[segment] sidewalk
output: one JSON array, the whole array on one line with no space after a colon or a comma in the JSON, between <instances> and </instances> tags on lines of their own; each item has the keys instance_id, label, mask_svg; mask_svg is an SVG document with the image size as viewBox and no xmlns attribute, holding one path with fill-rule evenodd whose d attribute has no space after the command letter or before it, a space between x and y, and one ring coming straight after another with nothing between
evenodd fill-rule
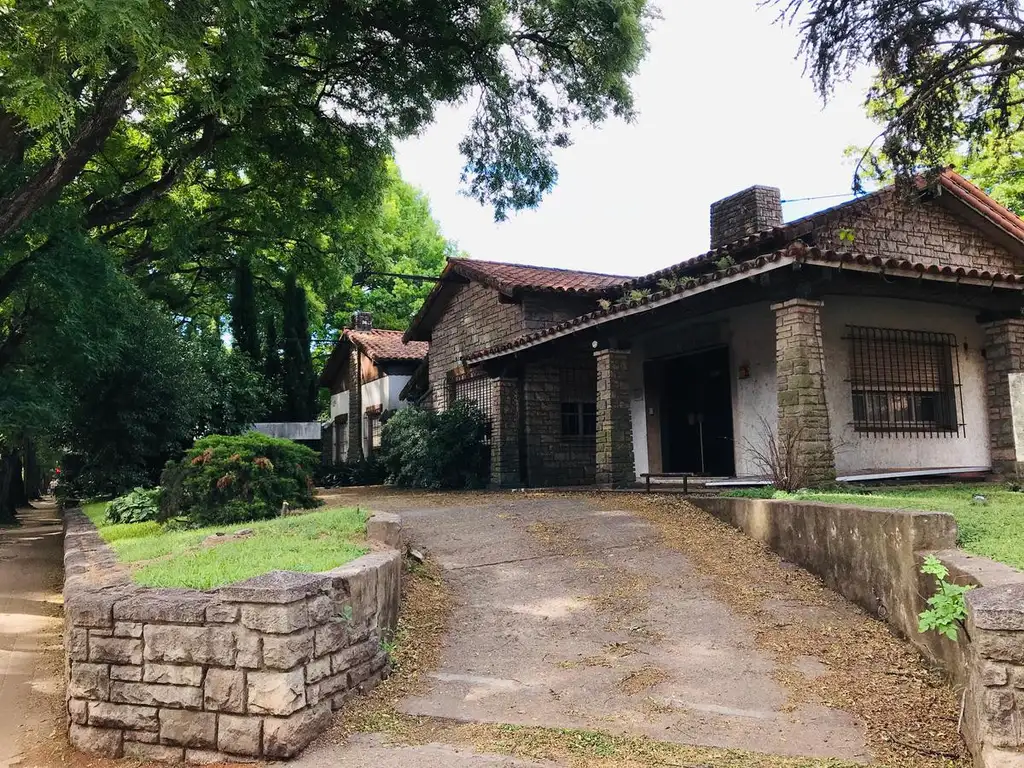
<instances>
[{"instance_id":1,"label":"sidewalk","mask_svg":"<svg viewBox=\"0 0 1024 768\"><path fill-rule=\"evenodd\" d=\"M19 511L20 527L0 529L0 768L21 764L22 749L49 739L57 727L62 694L61 675L62 616L61 597L62 571L62 524L59 511L50 500Z\"/></svg>"}]
</instances>

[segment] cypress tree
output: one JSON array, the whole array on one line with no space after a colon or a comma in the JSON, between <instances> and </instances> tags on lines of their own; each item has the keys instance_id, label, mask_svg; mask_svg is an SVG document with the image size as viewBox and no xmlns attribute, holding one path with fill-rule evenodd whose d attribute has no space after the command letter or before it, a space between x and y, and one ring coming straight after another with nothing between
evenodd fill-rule
<instances>
[{"instance_id":1,"label":"cypress tree","mask_svg":"<svg viewBox=\"0 0 1024 768\"><path fill-rule=\"evenodd\" d=\"M285 282L284 299L283 381L286 418L292 421L310 421L316 417L316 386L313 372L306 289L297 283L294 274L289 274Z\"/></svg>"},{"instance_id":2,"label":"cypress tree","mask_svg":"<svg viewBox=\"0 0 1024 768\"><path fill-rule=\"evenodd\" d=\"M258 316L252 270L248 257L242 257L235 266L234 285L230 303L231 321L231 329L234 346L249 356L250 360L256 363L260 357L260 346L258 330Z\"/></svg>"},{"instance_id":3,"label":"cypress tree","mask_svg":"<svg viewBox=\"0 0 1024 768\"><path fill-rule=\"evenodd\" d=\"M285 418L283 414L283 393L282 366L279 337L278 337L275 318L271 314L267 319L265 325L266 353L264 361L263 372L273 397L268 400L273 403L267 417L273 422Z\"/></svg>"}]
</instances>

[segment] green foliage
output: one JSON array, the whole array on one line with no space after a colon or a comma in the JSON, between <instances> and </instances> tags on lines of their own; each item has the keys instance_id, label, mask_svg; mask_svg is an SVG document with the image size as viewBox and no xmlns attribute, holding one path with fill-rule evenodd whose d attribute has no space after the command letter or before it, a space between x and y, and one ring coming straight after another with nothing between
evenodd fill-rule
<instances>
[{"instance_id":1,"label":"green foliage","mask_svg":"<svg viewBox=\"0 0 1024 768\"><path fill-rule=\"evenodd\" d=\"M727 254L714 262L716 270L721 271L735 265L735 261L732 256Z\"/></svg>"},{"instance_id":2,"label":"green foliage","mask_svg":"<svg viewBox=\"0 0 1024 768\"><path fill-rule=\"evenodd\" d=\"M485 441L487 424L485 416L474 403L458 400L442 413L418 408L409 408L398 411L384 424L379 459L387 472L388 482L405 487L440 489L456 489L481 487L487 482L489 457Z\"/></svg>"},{"instance_id":3,"label":"green foliage","mask_svg":"<svg viewBox=\"0 0 1024 768\"><path fill-rule=\"evenodd\" d=\"M320 465L316 474L316 483L319 487L330 488L360 486L381 485L387 481L387 469L375 454L369 456L328 466Z\"/></svg>"},{"instance_id":4,"label":"green foliage","mask_svg":"<svg viewBox=\"0 0 1024 768\"><path fill-rule=\"evenodd\" d=\"M162 492L160 500L161 519L184 518L192 525L224 524L269 518L278 515L284 501L295 507L311 508L316 505L312 475L319 458L312 450L291 441L273 438L254 432L238 436L212 435L200 440L178 461L168 462L161 479Z\"/></svg>"},{"instance_id":5,"label":"green foliage","mask_svg":"<svg viewBox=\"0 0 1024 768\"><path fill-rule=\"evenodd\" d=\"M235 268L234 283L230 302L231 328L234 348L247 355L252 364L260 360L259 322L251 264L248 257L242 257Z\"/></svg>"},{"instance_id":6,"label":"green foliage","mask_svg":"<svg viewBox=\"0 0 1024 768\"><path fill-rule=\"evenodd\" d=\"M283 377L284 418L288 421L311 421L317 417L317 386L312 363L307 296L305 288L298 283L295 275L291 274L286 278L285 289L283 355L282 359Z\"/></svg>"},{"instance_id":7,"label":"green foliage","mask_svg":"<svg viewBox=\"0 0 1024 768\"><path fill-rule=\"evenodd\" d=\"M948 569L934 555L927 555L921 568L921 573L934 576L937 583L937 592L927 600L928 609L919 614L919 632L935 631L951 640L956 641L960 627L966 619L966 605L964 597L967 591L974 589L973 585L962 586L946 581L949 574Z\"/></svg>"},{"instance_id":8,"label":"green foliage","mask_svg":"<svg viewBox=\"0 0 1024 768\"><path fill-rule=\"evenodd\" d=\"M1021 74L1024 69L1024 51L1018 42L1024 33L1024 18L1018 5L999 0L910 3L900 0L772 0L784 9L782 17L798 21L807 68L822 96L827 97L858 68L866 64L876 71L877 77L867 96L874 115L884 127L879 149L900 176L908 176L920 170L943 166L949 154L965 145L976 146L990 136L1005 138L1020 133L1020 123L1013 113L1021 107Z\"/></svg>"},{"instance_id":9,"label":"green foliage","mask_svg":"<svg viewBox=\"0 0 1024 768\"><path fill-rule=\"evenodd\" d=\"M106 507L106 520L112 524L121 524L154 521L159 517L159 506L160 488L149 489L138 487L130 492L111 501Z\"/></svg>"},{"instance_id":10,"label":"green foliage","mask_svg":"<svg viewBox=\"0 0 1024 768\"><path fill-rule=\"evenodd\" d=\"M777 489L771 485L763 486L731 489L720 494L724 497L760 499L770 499L775 498L778 493Z\"/></svg>"}]
</instances>

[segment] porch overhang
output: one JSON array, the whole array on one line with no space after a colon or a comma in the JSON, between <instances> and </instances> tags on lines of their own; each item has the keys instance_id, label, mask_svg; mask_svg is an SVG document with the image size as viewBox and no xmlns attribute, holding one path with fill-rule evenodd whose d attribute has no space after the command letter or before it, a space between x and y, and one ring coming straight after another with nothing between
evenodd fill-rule
<instances>
[{"instance_id":1,"label":"porch overhang","mask_svg":"<svg viewBox=\"0 0 1024 768\"><path fill-rule=\"evenodd\" d=\"M546 329L530 333L509 342L469 354L465 359L466 364L477 365L500 360L552 342L606 325L684 302L734 284L748 282L767 274L806 265L842 272L876 275L907 281L923 281L954 286L965 286L1024 295L1024 275L865 256L860 254L810 248L801 243L795 243L785 249L751 259L715 272L684 281L672 290L663 290L639 300L586 314Z\"/></svg>"}]
</instances>

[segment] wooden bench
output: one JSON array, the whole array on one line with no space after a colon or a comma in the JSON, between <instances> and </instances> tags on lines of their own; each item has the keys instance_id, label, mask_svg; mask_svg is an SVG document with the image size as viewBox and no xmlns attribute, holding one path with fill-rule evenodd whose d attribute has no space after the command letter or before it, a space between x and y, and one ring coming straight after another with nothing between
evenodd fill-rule
<instances>
[{"instance_id":1,"label":"wooden bench","mask_svg":"<svg viewBox=\"0 0 1024 768\"><path fill-rule=\"evenodd\" d=\"M684 472L680 473L641 473L640 477L644 479L647 493L651 493L651 478L683 478L683 493L688 495L688 478L695 474L691 472Z\"/></svg>"}]
</instances>

